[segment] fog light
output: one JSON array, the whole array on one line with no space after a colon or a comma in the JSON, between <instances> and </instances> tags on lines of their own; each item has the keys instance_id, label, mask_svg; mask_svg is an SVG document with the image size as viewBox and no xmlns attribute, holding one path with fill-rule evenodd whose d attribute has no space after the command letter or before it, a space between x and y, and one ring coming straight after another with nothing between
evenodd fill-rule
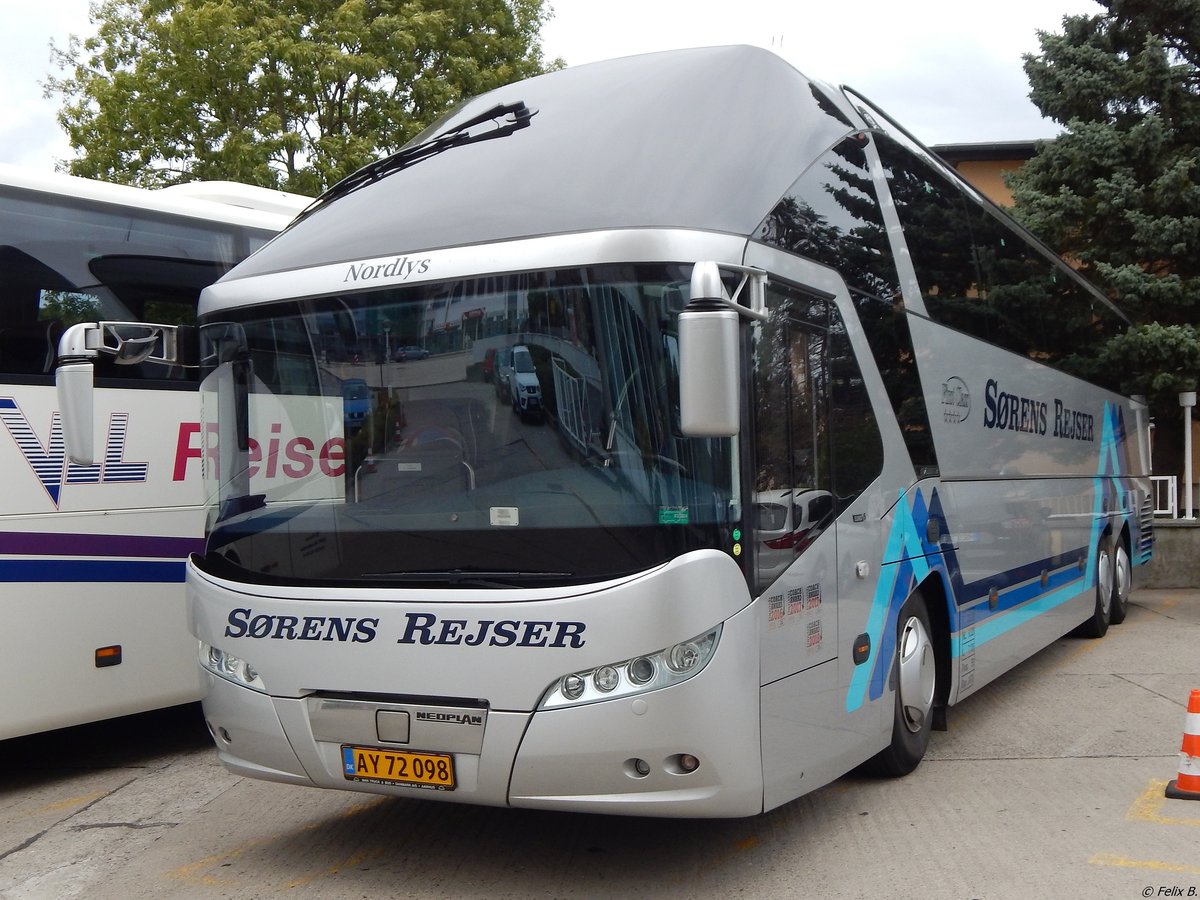
<instances>
[{"instance_id":1,"label":"fog light","mask_svg":"<svg viewBox=\"0 0 1200 900\"><path fill-rule=\"evenodd\" d=\"M700 763L699 759L693 755L684 753L678 756L679 767L683 772L688 773L693 772L699 767Z\"/></svg>"},{"instance_id":2,"label":"fog light","mask_svg":"<svg viewBox=\"0 0 1200 900\"><path fill-rule=\"evenodd\" d=\"M632 779L644 779L650 774L651 768L649 763L643 758L627 758L622 765L623 774Z\"/></svg>"}]
</instances>

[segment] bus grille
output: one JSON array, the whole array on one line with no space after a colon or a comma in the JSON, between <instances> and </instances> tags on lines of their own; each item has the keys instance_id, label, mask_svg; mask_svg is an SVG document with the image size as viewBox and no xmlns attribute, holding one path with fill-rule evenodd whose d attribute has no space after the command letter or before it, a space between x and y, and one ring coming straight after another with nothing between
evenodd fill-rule
<instances>
[{"instance_id":1,"label":"bus grille","mask_svg":"<svg viewBox=\"0 0 1200 900\"><path fill-rule=\"evenodd\" d=\"M1148 559L1152 552L1154 541L1154 503L1152 493L1147 493L1143 499L1140 509L1139 520L1139 537L1138 554L1143 559Z\"/></svg>"}]
</instances>

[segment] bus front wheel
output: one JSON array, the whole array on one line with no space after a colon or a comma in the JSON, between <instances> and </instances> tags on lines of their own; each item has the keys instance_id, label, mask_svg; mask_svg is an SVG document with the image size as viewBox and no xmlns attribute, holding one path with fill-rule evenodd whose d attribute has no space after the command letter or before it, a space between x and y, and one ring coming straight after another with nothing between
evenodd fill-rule
<instances>
[{"instance_id":1,"label":"bus front wheel","mask_svg":"<svg viewBox=\"0 0 1200 900\"><path fill-rule=\"evenodd\" d=\"M929 742L937 687L937 662L929 616L925 601L919 592L914 592L901 609L897 622L897 646L894 664L895 680L895 701L891 744L870 761L869 767L881 775L902 776L914 770L923 758Z\"/></svg>"}]
</instances>

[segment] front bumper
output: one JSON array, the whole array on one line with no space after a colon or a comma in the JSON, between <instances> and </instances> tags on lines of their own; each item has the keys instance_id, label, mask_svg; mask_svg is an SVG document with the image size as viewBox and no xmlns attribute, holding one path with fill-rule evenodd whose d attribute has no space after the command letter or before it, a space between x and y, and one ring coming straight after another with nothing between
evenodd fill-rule
<instances>
[{"instance_id":1,"label":"front bumper","mask_svg":"<svg viewBox=\"0 0 1200 900\"><path fill-rule=\"evenodd\" d=\"M533 712L486 709L480 737L468 736L461 726L426 733L406 745L381 741L375 725L378 711L389 715L435 705L434 699L361 697L334 700L350 710L342 720L316 711L330 707L314 696L298 698L271 697L206 672L205 716L224 765L237 774L268 780L369 793L478 804L649 816L731 817L756 814L763 809L763 784L759 745L759 696L752 612L748 608L725 623L720 646L707 667L690 681L657 691L579 706ZM342 746L347 744L453 754L457 785L454 791L435 791L415 786L349 781L343 773ZM686 754L700 761L695 771L685 771L678 762Z\"/></svg>"}]
</instances>

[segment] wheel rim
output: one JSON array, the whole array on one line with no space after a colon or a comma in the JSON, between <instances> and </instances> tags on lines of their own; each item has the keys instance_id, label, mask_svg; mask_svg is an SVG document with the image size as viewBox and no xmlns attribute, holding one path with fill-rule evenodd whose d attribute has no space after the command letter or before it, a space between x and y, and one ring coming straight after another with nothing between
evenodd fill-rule
<instances>
[{"instance_id":1,"label":"wheel rim","mask_svg":"<svg viewBox=\"0 0 1200 900\"><path fill-rule=\"evenodd\" d=\"M1129 557L1124 547L1120 546L1116 549L1115 560L1115 589L1118 600L1123 603L1127 600L1131 587L1131 569Z\"/></svg>"},{"instance_id":2,"label":"wheel rim","mask_svg":"<svg viewBox=\"0 0 1200 900\"><path fill-rule=\"evenodd\" d=\"M899 653L899 674L900 708L905 725L910 732L919 732L925 724L933 705L936 676L934 650L928 633L922 621L915 617L910 617L901 633Z\"/></svg>"},{"instance_id":3,"label":"wheel rim","mask_svg":"<svg viewBox=\"0 0 1200 900\"><path fill-rule=\"evenodd\" d=\"M1102 547L1098 553L1097 570L1097 598L1100 609L1105 617L1109 616L1113 587L1113 570L1111 558L1108 550Z\"/></svg>"}]
</instances>

